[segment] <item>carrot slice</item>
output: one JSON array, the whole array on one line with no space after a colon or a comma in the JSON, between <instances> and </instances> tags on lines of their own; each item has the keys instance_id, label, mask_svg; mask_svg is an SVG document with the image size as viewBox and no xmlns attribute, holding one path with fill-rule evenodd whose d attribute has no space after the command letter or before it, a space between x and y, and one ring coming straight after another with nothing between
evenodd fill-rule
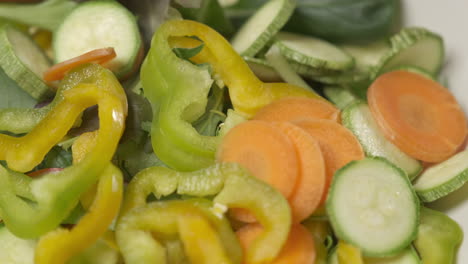
<instances>
[{"instance_id":1,"label":"carrot slice","mask_svg":"<svg viewBox=\"0 0 468 264\"><path fill-rule=\"evenodd\" d=\"M452 94L445 88L436 82L417 74L405 71L394 71L382 75L373 82L368 91L367 95L370 109L379 127L387 138L404 152L414 158L428 162L440 162L453 155L463 142L467 134L467 121L462 109Z\"/></svg>"},{"instance_id":2,"label":"carrot slice","mask_svg":"<svg viewBox=\"0 0 468 264\"><path fill-rule=\"evenodd\" d=\"M296 120L293 123L303 129L318 141L325 161L326 175L325 189L320 203L322 204L325 200L327 196L329 187L333 176L336 171L351 161L364 158L364 152L359 142L352 133L348 129L333 121L322 119L314 119L307 118L307 119Z\"/></svg>"},{"instance_id":3,"label":"carrot slice","mask_svg":"<svg viewBox=\"0 0 468 264\"><path fill-rule=\"evenodd\" d=\"M325 188L326 175L325 174L325 162L318 142L308 133L299 127L288 122L274 123L277 127L291 139L297 152L297 155L299 159L299 172L293 192L288 199L291 209L293 223L299 223L313 213L319 205Z\"/></svg>"},{"instance_id":4,"label":"carrot slice","mask_svg":"<svg viewBox=\"0 0 468 264\"><path fill-rule=\"evenodd\" d=\"M286 242L279 254L270 264L311 264L315 263L316 255L314 239L306 228L299 224L292 225L290 233ZM242 249L246 251L254 240L262 231L262 227L257 224L250 224L238 230L236 234L240 242ZM243 264L248 264L244 260Z\"/></svg>"},{"instance_id":5,"label":"carrot slice","mask_svg":"<svg viewBox=\"0 0 468 264\"><path fill-rule=\"evenodd\" d=\"M231 129L224 137L218 149L217 156L217 160L221 162L235 162L240 164L250 171L253 175L274 187L286 197L290 196L295 185L299 170L298 165L298 158L293 144L287 136L274 126L265 121L251 120L240 124ZM238 209L236 210L231 210L234 217L242 221L249 222L255 221L253 217L248 215L246 210Z\"/></svg>"},{"instance_id":6,"label":"carrot slice","mask_svg":"<svg viewBox=\"0 0 468 264\"><path fill-rule=\"evenodd\" d=\"M80 65L93 62L96 63L103 64L107 62L116 57L116 54L114 48L102 48L93 50L71 59L64 61L53 66L46 71L43 76L44 81L49 82L61 80L68 71Z\"/></svg>"},{"instance_id":7,"label":"carrot slice","mask_svg":"<svg viewBox=\"0 0 468 264\"><path fill-rule=\"evenodd\" d=\"M257 120L274 121L291 121L295 119L299 119L308 117L322 119L327 119L338 122L340 121L340 110L331 104L323 100L311 98L299 97L290 97L277 100L262 108L256 113L253 119Z\"/></svg>"}]
</instances>

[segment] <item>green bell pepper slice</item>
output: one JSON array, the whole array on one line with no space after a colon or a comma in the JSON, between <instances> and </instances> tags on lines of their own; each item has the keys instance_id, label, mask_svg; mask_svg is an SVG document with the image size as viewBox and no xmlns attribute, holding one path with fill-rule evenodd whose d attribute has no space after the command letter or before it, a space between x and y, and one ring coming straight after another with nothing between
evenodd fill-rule
<instances>
[{"instance_id":1,"label":"green bell pepper slice","mask_svg":"<svg viewBox=\"0 0 468 264\"><path fill-rule=\"evenodd\" d=\"M442 213L425 207L421 207L420 218L420 223L417 237L414 244L424 264L447 264L454 263L457 250L463 239L463 232L460 226L453 220L446 215Z\"/></svg>"},{"instance_id":2,"label":"green bell pepper slice","mask_svg":"<svg viewBox=\"0 0 468 264\"><path fill-rule=\"evenodd\" d=\"M116 238L126 263L130 264L135 263L141 264L148 263L167 263L168 257L163 242L168 239L174 245L172 241L179 236L191 263L206 263L221 264L240 263L241 259L240 254L241 250L234 233L230 228L229 223L225 218L219 218L210 211L211 201L192 198L191 200L176 200L152 202L128 212L120 219L116 228ZM224 245L236 245L236 248L226 246Z\"/></svg>"},{"instance_id":3,"label":"green bell pepper slice","mask_svg":"<svg viewBox=\"0 0 468 264\"><path fill-rule=\"evenodd\" d=\"M247 252L246 259L251 263L265 263L274 259L280 251L288 236L291 223L291 213L288 203L280 193L267 184L250 175L247 171L237 164L233 163L218 163L204 169L192 172L179 172L163 167L150 167L137 174L129 184L126 193L121 214L124 215L131 210L145 205L148 195L153 193L156 198L160 198L176 192L181 195L204 197L213 197L213 203L230 208L244 208L250 210L263 227L264 231L253 243Z\"/></svg>"},{"instance_id":4,"label":"green bell pepper slice","mask_svg":"<svg viewBox=\"0 0 468 264\"><path fill-rule=\"evenodd\" d=\"M65 78L64 84L63 101L56 105L38 125L29 134L18 138L0 134L0 159L6 160L10 169L21 171L28 171L38 164L44 156L66 133L73 124L80 112L90 106L97 104L99 108L100 126L95 144L89 154L80 162L59 172L46 174L41 177L30 180L25 180L26 176L11 172L4 167L0 165L0 215L8 229L18 237L27 238L36 238L57 227L68 215L77 204L81 195L95 184L110 162L123 132L127 108L125 93L119 82L110 71L98 65L93 64L80 67L68 74Z\"/></svg>"}]
</instances>

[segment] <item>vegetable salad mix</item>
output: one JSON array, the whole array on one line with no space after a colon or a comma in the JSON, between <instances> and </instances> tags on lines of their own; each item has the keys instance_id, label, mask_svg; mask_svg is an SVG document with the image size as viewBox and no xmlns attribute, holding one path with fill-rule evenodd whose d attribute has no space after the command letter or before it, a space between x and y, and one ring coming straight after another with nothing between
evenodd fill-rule
<instances>
[{"instance_id":1,"label":"vegetable salad mix","mask_svg":"<svg viewBox=\"0 0 468 264\"><path fill-rule=\"evenodd\" d=\"M399 6L397 0L295 0L192 0L130 1L98 0L94 1L48 0L0 3L0 88L4 94L0 99L0 263L11 264L97 263L102 264L132 263L295 264L377 264L453 264L464 235L459 225L445 214L429 208L429 203L449 195L468 181L467 119L457 100L439 80L445 52L443 39L429 28L398 28Z\"/></svg>"}]
</instances>

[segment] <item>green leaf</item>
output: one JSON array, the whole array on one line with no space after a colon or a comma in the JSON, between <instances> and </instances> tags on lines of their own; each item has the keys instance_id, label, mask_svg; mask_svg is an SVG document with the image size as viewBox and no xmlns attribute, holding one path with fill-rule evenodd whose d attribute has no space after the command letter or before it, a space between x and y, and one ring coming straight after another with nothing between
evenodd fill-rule
<instances>
[{"instance_id":1,"label":"green leaf","mask_svg":"<svg viewBox=\"0 0 468 264\"><path fill-rule=\"evenodd\" d=\"M339 42L358 42L374 40L387 36L390 34L398 16L398 0L297 0L296 10L283 30L319 37L330 41ZM239 0L236 4L226 7L225 12L228 18L238 27L262 5L268 0Z\"/></svg>"},{"instance_id":2,"label":"green leaf","mask_svg":"<svg viewBox=\"0 0 468 264\"><path fill-rule=\"evenodd\" d=\"M225 103L224 90L215 85L211 89L205 113L197 120L192 124L199 133L206 136L216 136L218 129L220 123L224 122L226 116L223 112L224 107Z\"/></svg>"},{"instance_id":3,"label":"green leaf","mask_svg":"<svg viewBox=\"0 0 468 264\"><path fill-rule=\"evenodd\" d=\"M59 147L55 146L57 147L53 147L45 157L43 161L34 169L37 170L48 168L64 168L68 167L72 165L72 153L63 149L63 148Z\"/></svg>"},{"instance_id":4,"label":"green leaf","mask_svg":"<svg viewBox=\"0 0 468 264\"><path fill-rule=\"evenodd\" d=\"M187 60L195 56L203 49L204 45L205 44L202 44L198 46L193 48L173 48L173 51L179 58Z\"/></svg>"},{"instance_id":5,"label":"green leaf","mask_svg":"<svg viewBox=\"0 0 468 264\"><path fill-rule=\"evenodd\" d=\"M5 73L1 67L0 69L0 92L3 96L0 96L0 108L30 108L34 107L37 103L37 101L17 85L16 82L9 78Z\"/></svg>"},{"instance_id":6,"label":"green leaf","mask_svg":"<svg viewBox=\"0 0 468 264\"><path fill-rule=\"evenodd\" d=\"M217 0L203 0L199 8L186 8L180 7L178 9L184 18L197 21L205 24L209 26L217 31L221 34L227 37L231 36L234 32L234 28L230 21L226 17L223 9L220 5Z\"/></svg>"},{"instance_id":7,"label":"green leaf","mask_svg":"<svg viewBox=\"0 0 468 264\"><path fill-rule=\"evenodd\" d=\"M0 3L0 17L19 23L38 27L52 31L55 31L62 22L67 14L76 7L77 3L71 0L46 0L42 2L33 4L9 3Z\"/></svg>"}]
</instances>

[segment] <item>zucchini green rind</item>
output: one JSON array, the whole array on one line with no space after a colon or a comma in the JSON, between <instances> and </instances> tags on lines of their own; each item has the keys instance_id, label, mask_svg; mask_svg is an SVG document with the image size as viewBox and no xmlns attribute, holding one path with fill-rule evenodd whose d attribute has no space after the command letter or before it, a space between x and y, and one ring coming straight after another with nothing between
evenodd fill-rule
<instances>
[{"instance_id":1,"label":"zucchini green rind","mask_svg":"<svg viewBox=\"0 0 468 264\"><path fill-rule=\"evenodd\" d=\"M468 150L465 150L453 156L447 160L433 166L424 171L414 182L414 188L422 201L427 202L431 202L447 195L463 186L468 180Z\"/></svg>"},{"instance_id":2,"label":"zucchini green rind","mask_svg":"<svg viewBox=\"0 0 468 264\"><path fill-rule=\"evenodd\" d=\"M349 129L354 134L361 144L367 156L377 156L385 158L406 172L410 180L414 179L421 171L422 167L420 162L414 159L403 152L397 147L385 138L385 137L381 132L371 113L367 104L361 101L356 101L347 106L342 112L342 124Z\"/></svg>"},{"instance_id":3,"label":"zucchini green rind","mask_svg":"<svg viewBox=\"0 0 468 264\"><path fill-rule=\"evenodd\" d=\"M17 83L17 85L34 98L40 101L45 99L53 94L51 90L48 86L42 79L42 75L50 66L50 61L44 53L35 43L31 38L22 32L7 24L0 26L0 66L9 77Z\"/></svg>"},{"instance_id":4,"label":"zucchini green rind","mask_svg":"<svg viewBox=\"0 0 468 264\"><path fill-rule=\"evenodd\" d=\"M330 70L344 70L351 69L354 65L354 59L342 49L330 43L320 39L308 36L285 32L280 32L276 37L276 44L280 49L281 53L287 58L300 64L311 66L312 68Z\"/></svg>"},{"instance_id":5,"label":"zucchini green rind","mask_svg":"<svg viewBox=\"0 0 468 264\"><path fill-rule=\"evenodd\" d=\"M244 23L232 39L231 42L234 49L243 56L248 56L252 57L258 53L277 33L286 23L288 21L294 10L296 2L293 0L269 0Z\"/></svg>"},{"instance_id":6,"label":"zucchini green rind","mask_svg":"<svg viewBox=\"0 0 468 264\"><path fill-rule=\"evenodd\" d=\"M326 86L323 88L323 92L328 99L337 107L342 110L348 105L353 102L357 100L358 100L357 96L355 95L347 88L339 86Z\"/></svg>"},{"instance_id":7,"label":"zucchini green rind","mask_svg":"<svg viewBox=\"0 0 468 264\"><path fill-rule=\"evenodd\" d=\"M391 50L381 60L378 67L375 72L375 76L388 71L396 67L403 65L409 65L419 67L427 71L432 75L437 75L443 63L445 54L444 49L444 43L441 36L428 30L423 28L411 27L402 30L390 39L391 45Z\"/></svg>"},{"instance_id":8,"label":"zucchini green rind","mask_svg":"<svg viewBox=\"0 0 468 264\"><path fill-rule=\"evenodd\" d=\"M377 157L368 157L362 160L350 162L335 173L332 182L326 203L327 212L331 223L337 237L361 249L364 255L370 257L386 257L398 254L408 247L416 237L419 218L420 203L405 172L383 158Z\"/></svg>"}]
</instances>

